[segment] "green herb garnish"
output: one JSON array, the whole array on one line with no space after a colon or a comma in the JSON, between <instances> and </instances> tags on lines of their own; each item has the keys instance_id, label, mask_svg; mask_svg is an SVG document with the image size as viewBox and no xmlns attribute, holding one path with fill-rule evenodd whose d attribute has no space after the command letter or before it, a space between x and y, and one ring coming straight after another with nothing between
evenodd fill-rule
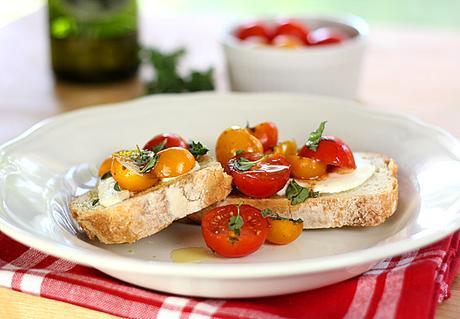
<instances>
[{"instance_id":1,"label":"green herb garnish","mask_svg":"<svg viewBox=\"0 0 460 319\"><path fill-rule=\"evenodd\" d=\"M148 163L141 169L141 173L149 173L155 166L158 160L159 156L158 154L154 154L150 159Z\"/></svg>"},{"instance_id":2,"label":"green herb garnish","mask_svg":"<svg viewBox=\"0 0 460 319\"><path fill-rule=\"evenodd\" d=\"M191 142L189 145L189 150L195 158L197 158L202 155L205 155L209 150L205 147L199 142L197 142L191 141Z\"/></svg>"},{"instance_id":3,"label":"green herb garnish","mask_svg":"<svg viewBox=\"0 0 460 319\"><path fill-rule=\"evenodd\" d=\"M235 168L240 171L246 171L253 167L255 165L260 162L266 158L266 156L264 156L259 159L254 161L251 161L244 157L242 157L238 158L235 162Z\"/></svg>"},{"instance_id":4,"label":"green herb garnish","mask_svg":"<svg viewBox=\"0 0 460 319\"><path fill-rule=\"evenodd\" d=\"M149 173L155 166L158 159L159 155L152 151L146 150L141 150L137 144L137 152L132 155L131 158L132 162L137 166L138 166L141 173Z\"/></svg>"},{"instance_id":5,"label":"green herb garnish","mask_svg":"<svg viewBox=\"0 0 460 319\"><path fill-rule=\"evenodd\" d=\"M166 137L163 141L151 147L152 152L157 153L162 150L163 150L167 142L167 141Z\"/></svg>"},{"instance_id":6,"label":"green herb garnish","mask_svg":"<svg viewBox=\"0 0 460 319\"><path fill-rule=\"evenodd\" d=\"M239 236L240 235L240 231L243 225L244 225L244 221L242 217L240 215L240 208L241 204L239 205L237 205L237 215L235 216L231 216L229 222L229 230L234 232L235 234Z\"/></svg>"},{"instance_id":7,"label":"green herb garnish","mask_svg":"<svg viewBox=\"0 0 460 319\"><path fill-rule=\"evenodd\" d=\"M114 186L114 190L119 191L121 191L121 187L120 189L119 185L117 181Z\"/></svg>"},{"instance_id":8,"label":"green herb garnish","mask_svg":"<svg viewBox=\"0 0 460 319\"><path fill-rule=\"evenodd\" d=\"M288 184L288 186L286 190L286 194L292 205L296 205L302 203L309 198L315 198L319 196L319 192L315 192L311 189L300 186L298 183L293 180Z\"/></svg>"},{"instance_id":9,"label":"green herb garnish","mask_svg":"<svg viewBox=\"0 0 460 319\"><path fill-rule=\"evenodd\" d=\"M307 148L313 151L316 151L317 149L327 122L328 121L325 121L321 122L317 130L311 132L305 145L306 145Z\"/></svg>"},{"instance_id":10,"label":"green herb garnish","mask_svg":"<svg viewBox=\"0 0 460 319\"><path fill-rule=\"evenodd\" d=\"M108 179L106 178L112 177L112 175L110 171L109 171L105 173L101 176L101 180Z\"/></svg>"},{"instance_id":11,"label":"green herb garnish","mask_svg":"<svg viewBox=\"0 0 460 319\"><path fill-rule=\"evenodd\" d=\"M238 149L240 150L236 150L235 154L238 155L242 154L243 152L244 154L244 150Z\"/></svg>"},{"instance_id":12,"label":"green herb garnish","mask_svg":"<svg viewBox=\"0 0 460 319\"><path fill-rule=\"evenodd\" d=\"M92 201L92 206L96 206L99 202L99 198L97 198Z\"/></svg>"},{"instance_id":13,"label":"green herb garnish","mask_svg":"<svg viewBox=\"0 0 460 319\"><path fill-rule=\"evenodd\" d=\"M264 217L268 217L272 219L279 220L287 220L291 221L295 223L301 223L304 221L301 219L295 219L283 217L278 214L267 208L261 211L262 216Z\"/></svg>"}]
</instances>

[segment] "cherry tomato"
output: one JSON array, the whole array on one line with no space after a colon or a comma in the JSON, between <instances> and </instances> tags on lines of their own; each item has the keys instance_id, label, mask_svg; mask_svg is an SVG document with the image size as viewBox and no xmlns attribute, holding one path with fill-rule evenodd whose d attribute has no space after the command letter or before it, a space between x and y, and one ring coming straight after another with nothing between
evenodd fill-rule
<instances>
[{"instance_id":1,"label":"cherry tomato","mask_svg":"<svg viewBox=\"0 0 460 319\"><path fill-rule=\"evenodd\" d=\"M287 157L291 165L291 173L294 178L301 179L315 179L321 177L327 173L327 165L321 161L314 159L300 156L296 155L291 155Z\"/></svg>"},{"instance_id":2,"label":"cherry tomato","mask_svg":"<svg viewBox=\"0 0 460 319\"><path fill-rule=\"evenodd\" d=\"M102 162L100 167L99 168L98 172L98 176L101 177L105 174L111 171L112 161L113 160L112 157L108 157L110 158L107 158Z\"/></svg>"},{"instance_id":3,"label":"cherry tomato","mask_svg":"<svg viewBox=\"0 0 460 319\"><path fill-rule=\"evenodd\" d=\"M261 23L252 23L239 27L235 34L240 40L245 40L251 37L258 37L265 40L266 44L267 43L271 40L271 33L268 27L265 25Z\"/></svg>"},{"instance_id":4,"label":"cherry tomato","mask_svg":"<svg viewBox=\"0 0 460 319\"><path fill-rule=\"evenodd\" d=\"M150 173L142 174L130 168L125 164L119 158L115 157L112 162L111 171L113 177L118 184L121 189L128 190L134 192L139 192L147 189L153 186L158 183L158 178Z\"/></svg>"},{"instance_id":5,"label":"cherry tomato","mask_svg":"<svg viewBox=\"0 0 460 319\"><path fill-rule=\"evenodd\" d=\"M303 42L299 39L297 37L286 35L278 35L272 40L272 44L274 47L290 49L298 48L304 46Z\"/></svg>"},{"instance_id":6,"label":"cherry tomato","mask_svg":"<svg viewBox=\"0 0 460 319\"><path fill-rule=\"evenodd\" d=\"M263 146L263 150L266 151L271 150L277 144L278 140L278 130L276 124L272 122L263 122L253 127L255 128L250 128L251 133L260 140Z\"/></svg>"},{"instance_id":7,"label":"cherry tomato","mask_svg":"<svg viewBox=\"0 0 460 319\"><path fill-rule=\"evenodd\" d=\"M225 168L229 159L236 155L236 152L239 150L250 152L254 152L263 153L263 146L259 139L254 136L250 133L248 129L235 126L227 129L221 133L221 134L218 138L216 145L216 158L222 165Z\"/></svg>"},{"instance_id":8,"label":"cherry tomato","mask_svg":"<svg viewBox=\"0 0 460 319\"><path fill-rule=\"evenodd\" d=\"M318 160L326 164L340 167L345 168L355 169L356 167L353 154L349 146L340 139L334 136L329 136L325 135L327 136L322 136L316 151L310 150L304 145L298 154L303 157L313 158Z\"/></svg>"},{"instance_id":9,"label":"cherry tomato","mask_svg":"<svg viewBox=\"0 0 460 319\"><path fill-rule=\"evenodd\" d=\"M281 155L275 154L264 155L259 153L242 153L229 160L227 168L231 175L235 186L240 192L247 196L257 198L266 198L274 195L285 186L289 179L291 170L289 161ZM238 168L238 163L242 158L256 162L253 166L246 170L242 170Z\"/></svg>"},{"instance_id":10,"label":"cherry tomato","mask_svg":"<svg viewBox=\"0 0 460 319\"><path fill-rule=\"evenodd\" d=\"M312 45L319 45L338 44L343 42L346 38L346 36L341 32L340 31L329 28L320 28L310 32L307 39L309 44Z\"/></svg>"},{"instance_id":11,"label":"cherry tomato","mask_svg":"<svg viewBox=\"0 0 460 319\"><path fill-rule=\"evenodd\" d=\"M287 219L271 219L270 224L271 226L266 240L271 243L281 245L289 244L298 238L302 232L303 228L303 221L301 220L296 221Z\"/></svg>"},{"instance_id":12,"label":"cherry tomato","mask_svg":"<svg viewBox=\"0 0 460 319\"><path fill-rule=\"evenodd\" d=\"M297 153L297 145L295 141L296 140L287 140L280 143L274 147L274 153L277 153L282 155L286 157L292 155L296 155Z\"/></svg>"},{"instance_id":13,"label":"cherry tomato","mask_svg":"<svg viewBox=\"0 0 460 319\"><path fill-rule=\"evenodd\" d=\"M243 224L240 229L239 234L230 229L230 218L233 216L238 216L238 206L234 205L225 205L227 206L216 207L205 214L201 224L202 234L207 246L218 254L225 257L242 257L250 254L259 249L266 239L269 229L269 223L267 219L263 217L261 213L258 209L248 205L243 205L239 206L239 216L243 219Z\"/></svg>"},{"instance_id":14,"label":"cherry tomato","mask_svg":"<svg viewBox=\"0 0 460 319\"><path fill-rule=\"evenodd\" d=\"M176 147L180 147L188 149L188 145L186 141L181 137L177 134L173 133L164 133L155 136L144 145L143 149L150 150L155 146L160 144L161 143L165 140L166 140L166 144L165 144L164 148Z\"/></svg>"},{"instance_id":15,"label":"cherry tomato","mask_svg":"<svg viewBox=\"0 0 460 319\"><path fill-rule=\"evenodd\" d=\"M279 24L275 30L274 34L275 36L284 35L292 36L298 38L303 44L307 44L307 38L309 31L307 27L301 23L296 21L290 20L291 21L286 21Z\"/></svg>"},{"instance_id":16,"label":"cherry tomato","mask_svg":"<svg viewBox=\"0 0 460 319\"><path fill-rule=\"evenodd\" d=\"M196 161L193 155L186 149L179 147L172 147L158 152L159 157L155 166L153 170L153 174L159 178L165 178L176 177L186 173L190 171L195 167Z\"/></svg>"}]
</instances>

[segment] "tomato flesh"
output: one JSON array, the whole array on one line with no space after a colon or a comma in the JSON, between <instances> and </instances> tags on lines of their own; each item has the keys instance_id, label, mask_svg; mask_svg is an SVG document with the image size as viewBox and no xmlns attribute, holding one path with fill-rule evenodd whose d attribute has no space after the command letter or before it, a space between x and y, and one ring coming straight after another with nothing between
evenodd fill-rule
<instances>
[{"instance_id":1,"label":"tomato flesh","mask_svg":"<svg viewBox=\"0 0 460 319\"><path fill-rule=\"evenodd\" d=\"M291 20L289 21L283 22L278 25L274 32L275 36L284 35L296 37L298 39L304 44L307 44L307 38L309 31L307 27L301 23L296 21Z\"/></svg>"},{"instance_id":2,"label":"tomato flesh","mask_svg":"<svg viewBox=\"0 0 460 319\"><path fill-rule=\"evenodd\" d=\"M237 216L238 208L236 205L227 205L225 206L217 207L211 210L204 215L201 225L202 235L208 247L221 256L233 258L246 256L258 250L266 240L269 229L269 223L267 219L262 216L261 212L257 208L247 205L242 205L239 207L240 213L244 223L240 230L240 235L229 229L230 217Z\"/></svg>"},{"instance_id":3,"label":"tomato flesh","mask_svg":"<svg viewBox=\"0 0 460 319\"><path fill-rule=\"evenodd\" d=\"M300 156L316 159L328 165L331 165L343 168L355 169L356 166L353 154L349 146L340 139L334 136L325 135L321 137L317 150L315 151L309 149L305 146L303 146L299 153Z\"/></svg>"},{"instance_id":4,"label":"tomato flesh","mask_svg":"<svg viewBox=\"0 0 460 319\"><path fill-rule=\"evenodd\" d=\"M265 155L258 153L242 153L229 160L227 167L227 169L232 177L235 187L242 193L247 196L255 198L264 198L273 196L285 186L289 179L291 168L289 161L280 154L275 154ZM242 156L250 161L256 161L264 157L264 159L256 164L248 170L242 171L237 168L237 162Z\"/></svg>"},{"instance_id":5,"label":"tomato flesh","mask_svg":"<svg viewBox=\"0 0 460 319\"><path fill-rule=\"evenodd\" d=\"M265 25L261 23L252 23L241 27L236 31L235 35L241 40L245 40L249 38L257 37L265 40L266 44L267 43L271 40L271 34L269 28Z\"/></svg>"},{"instance_id":6,"label":"tomato flesh","mask_svg":"<svg viewBox=\"0 0 460 319\"><path fill-rule=\"evenodd\" d=\"M182 137L177 134L173 133L164 133L155 136L144 145L143 149L148 150L152 150L152 147L156 146L160 144L165 140L166 140L166 144L165 144L164 148L177 147L188 148L188 144L187 143Z\"/></svg>"},{"instance_id":7,"label":"tomato flesh","mask_svg":"<svg viewBox=\"0 0 460 319\"><path fill-rule=\"evenodd\" d=\"M278 129L275 123L271 122L263 122L250 129L253 135L259 139L263 146L264 152L270 150L277 145L278 141Z\"/></svg>"}]
</instances>

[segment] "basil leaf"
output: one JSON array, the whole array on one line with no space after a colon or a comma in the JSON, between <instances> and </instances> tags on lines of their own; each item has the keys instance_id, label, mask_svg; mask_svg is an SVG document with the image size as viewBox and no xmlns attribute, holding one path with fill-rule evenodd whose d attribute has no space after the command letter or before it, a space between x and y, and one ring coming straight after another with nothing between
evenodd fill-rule
<instances>
[{"instance_id":1,"label":"basil leaf","mask_svg":"<svg viewBox=\"0 0 460 319\"><path fill-rule=\"evenodd\" d=\"M302 203L308 199L309 198L314 198L319 196L319 192L315 192L310 189L301 186L297 183L293 179L288 185L286 192L286 194L292 205L296 205Z\"/></svg>"},{"instance_id":2,"label":"basil leaf","mask_svg":"<svg viewBox=\"0 0 460 319\"><path fill-rule=\"evenodd\" d=\"M196 142L192 141L191 142L189 145L189 150L195 158L197 158L202 155L205 155L209 150L203 146L200 142Z\"/></svg>"},{"instance_id":3,"label":"basil leaf","mask_svg":"<svg viewBox=\"0 0 460 319\"><path fill-rule=\"evenodd\" d=\"M240 236L240 231L244 224L244 220L243 219L240 215L240 205L237 205L237 215L235 216L231 216L229 220L229 229L230 231L234 231L236 235Z\"/></svg>"},{"instance_id":4,"label":"basil leaf","mask_svg":"<svg viewBox=\"0 0 460 319\"><path fill-rule=\"evenodd\" d=\"M120 189L119 185L117 181L114 186L114 190L119 191L121 191L121 187Z\"/></svg>"},{"instance_id":5,"label":"basil leaf","mask_svg":"<svg viewBox=\"0 0 460 319\"><path fill-rule=\"evenodd\" d=\"M317 149L327 122L328 121L325 121L321 122L317 130L311 132L305 145L306 145L307 148L313 151L316 151Z\"/></svg>"},{"instance_id":6,"label":"basil leaf","mask_svg":"<svg viewBox=\"0 0 460 319\"><path fill-rule=\"evenodd\" d=\"M159 156L160 155L156 154L152 156L151 157L149 161L143 168L141 171L141 173L149 173L155 166L158 160Z\"/></svg>"},{"instance_id":7,"label":"basil leaf","mask_svg":"<svg viewBox=\"0 0 460 319\"><path fill-rule=\"evenodd\" d=\"M235 163L235 168L240 171L246 171L248 170L258 163L265 159L266 156L264 156L259 159L255 161L251 161L246 158L242 157L238 158Z\"/></svg>"}]
</instances>

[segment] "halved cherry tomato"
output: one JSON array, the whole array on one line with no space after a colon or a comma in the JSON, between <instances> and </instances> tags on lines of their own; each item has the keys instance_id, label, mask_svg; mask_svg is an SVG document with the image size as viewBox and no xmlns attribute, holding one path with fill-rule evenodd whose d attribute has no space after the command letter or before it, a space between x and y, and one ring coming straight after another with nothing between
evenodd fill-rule
<instances>
[{"instance_id":1,"label":"halved cherry tomato","mask_svg":"<svg viewBox=\"0 0 460 319\"><path fill-rule=\"evenodd\" d=\"M260 140L263 146L263 150L266 151L271 150L277 144L278 140L278 130L276 124L272 122L263 122L250 129L251 133Z\"/></svg>"},{"instance_id":2,"label":"halved cherry tomato","mask_svg":"<svg viewBox=\"0 0 460 319\"><path fill-rule=\"evenodd\" d=\"M121 159L117 159L117 157L114 157L111 168L111 172L113 177L120 187L121 189L128 190L134 192L139 192L147 189L153 186L158 183L158 178L151 173L147 173L143 174L135 171L122 163Z\"/></svg>"},{"instance_id":3,"label":"halved cherry tomato","mask_svg":"<svg viewBox=\"0 0 460 319\"><path fill-rule=\"evenodd\" d=\"M245 40L249 38L257 37L261 39L264 39L267 44L270 40L271 40L272 36L269 28L265 25L261 23L255 22L257 23L253 23L242 26L236 31L235 35L241 40Z\"/></svg>"},{"instance_id":4,"label":"halved cherry tomato","mask_svg":"<svg viewBox=\"0 0 460 319\"><path fill-rule=\"evenodd\" d=\"M216 145L216 158L222 165L225 168L229 159L236 155L236 151L240 150L248 152L254 152L263 153L263 146L259 139L254 136L250 133L248 129L234 126L225 130L221 134L218 138Z\"/></svg>"},{"instance_id":5,"label":"halved cherry tomato","mask_svg":"<svg viewBox=\"0 0 460 319\"><path fill-rule=\"evenodd\" d=\"M298 48L304 46L304 43L298 38L294 36L288 35L278 35L273 38L272 43L274 47L290 49Z\"/></svg>"},{"instance_id":6,"label":"halved cherry tomato","mask_svg":"<svg viewBox=\"0 0 460 319\"><path fill-rule=\"evenodd\" d=\"M177 147L188 148L188 144L187 143L182 137L177 134L173 133L164 133L155 136L144 145L143 149L148 150L152 150L152 147L159 145L165 140L166 140L166 145L165 143L164 149L172 147Z\"/></svg>"},{"instance_id":7,"label":"halved cherry tomato","mask_svg":"<svg viewBox=\"0 0 460 319\"><path fill-rule=\"evenodd\" d=\"M250 254L259 249L266 239L269 229L269 223L267 219L263 217L261 213L258 209L248 205L243 205L239 206L233 205L227 205L225 206L217 207L211 210L204 215L201 225L202 234L207 246L218 254L225 257L242 257ZM238 208L239 210L239 216L242 218L243 224L238 233L230 229L230 220L232 216L238 216Z\"/></svg>"},{"instance_id":8,"label":"halved cherry tomato","mask_svg":"<svg viewBox=\"0 0 460 319\"><path fill-rule=\"evenodd\" d=\"M186 149L179 147L172 147L158 152L159 157L153 170L154 175L159 178L165 178L176 177L186 173L190 171L195 167L196 161L193 155Z\"/></svg>"},{"instance_id":9,"label":"halved cherry tomato","mask_svg":"<svg viewBox=\"0 0 460 319\"><path fill-rule=\"evenodd\" d=\"M356 167L353 154L349 146L340 139L334 136L323 135L321 138L316 151L311 150L304 146L302 148L299 152L299 156L317 159L325 164L336 166L343 168L355 169Z\"/></svg>"},{"instance_id":10,"label":"halved cherry tomato","mask_svg":"<svg viewBox=\"0 0 460 319\"><path fill-rule=\"evenodd\" d=\"M256 198L266 198L274 195L284 187L289 180L290 172L290 164L288 160L281 155L275 154L264 155L259 153L241 153L228 161L227 168L233 178L233 183L238 190L245 195ZM251 162L255 161L254 165L246 170L241 170L239 167L238 162L242 163L240 159L245 159Z\"/></svg>"},{"instance_id":11,"label":"halved cherry tomato","mask_svg":"<svg viewBox=\"0 0 460 319\"><path fill-rule=\"evenodd\" d=\"M274 35L277 36L282 35L286 35L293 36L299 39L302 43L307 44L307 38L309 31L307 27L301 23L296 21L290 20L280 23L275 30Z\"/></svg>"},{"instance_id":12,"label":"halved cherry tomato","mask_svg":"<svg viewBox=\"0 0 460 319\"><path fill-rule=\"evenodd\" d=\"M297 145L295 141L296 140L287 140L280 143L274 147L274 153L277 153L282 155L286 157L292 155L296 155L297 153Z\"/></svg>"},{"instance_id":13,"label":"halved cherry tomato","mask_svg":"<svg viewBox=\"0 0 460 319\"><path fill-rule=\"evenodd\" d=\"M108 157L110 158L106 158L101 164L98 171L98 176L101 177L105 174L111 171L112 161L113 160L112 157Z\"/></svg>"},{"instance_id":14,"label":"halved cherry tomato","mask_svg":"<svg viewBox=\"0 0 460 319\"><path fill-rule=\"evenodd\" d=\"M311 45L322 45L335 44L342 43L346 38L346 36L341 32L340 31L329 28L320 28L310 32L307 39L310 46Z\"/></svg>"},{"instance_id":15,"label":"halved cherry tomato","mask_svg":"<svg viewBox=\"0 0 460 319\"><path fill-rule=\"evenodd\" d=\"M291 173L294 178L301 179L316 179L327 174L327 165L321 161L314 159L300 156L296 155L291 155L287 157L291 165Z\"/></svg>"},{"instance_id":16,"label":"halved cherry tomato","mask_svg":"<svg viewBox=\"0 0 460 319\"><path fill-rule=\"evenodd\" d=\"M271 219L270 222L271 227L270 227L268 235L266 240L271 243L281 245L289 244L298 238L302 232L303 228L303 220L277 219Z\"/></svg>"}]
</instances>

